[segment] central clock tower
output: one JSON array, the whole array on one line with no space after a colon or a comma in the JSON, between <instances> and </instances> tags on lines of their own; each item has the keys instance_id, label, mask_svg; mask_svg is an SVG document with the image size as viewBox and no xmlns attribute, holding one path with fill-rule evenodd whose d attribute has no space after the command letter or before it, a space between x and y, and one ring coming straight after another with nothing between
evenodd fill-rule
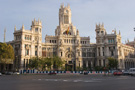
<instances>
[{"instance_id":1,"label":"central clock tower","mask_svg":"<svg viewBox=\"0 0 135 90\"><path fill-rule=\"evenodd\" d=\"M58 25L55 31L55 35L57 36L62 35L72 35L72 36L76 35L76 28L77 27L73 26L71 19L71 10L69 5L65 6L63 4L60 6L59 13L59 27Z\"/></svg>"},{"instance_id":2,"label":"central clock tower","mask_svg":"<svg viewBox=\"0 0 135 90\"><path fill-rule=\"evenodd\" d=\"M59 10L59 24L60 26L63 25L71 24L71 10L69 5L68 4L65 8L63 4L62 4Z\"/></svg>"}]
</instances>

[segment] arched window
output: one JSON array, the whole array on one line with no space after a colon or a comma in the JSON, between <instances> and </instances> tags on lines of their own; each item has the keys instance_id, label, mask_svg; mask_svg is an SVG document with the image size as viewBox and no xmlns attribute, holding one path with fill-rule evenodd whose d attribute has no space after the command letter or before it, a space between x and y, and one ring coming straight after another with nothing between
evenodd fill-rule
<instances>
[{"instance_id":1,"label":"arched window","mask_svg":"<svg viewBox=\"0 0 135 90\"><path fill-rule=\"evenodd\" d=\"M62 53L61 51L61 55L62 57Z\"/></svg>"}]
</instances>

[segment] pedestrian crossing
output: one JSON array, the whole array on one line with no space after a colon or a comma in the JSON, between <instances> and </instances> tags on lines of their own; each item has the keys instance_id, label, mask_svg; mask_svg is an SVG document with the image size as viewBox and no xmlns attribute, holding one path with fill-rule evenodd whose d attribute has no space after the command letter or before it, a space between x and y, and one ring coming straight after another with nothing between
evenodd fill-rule
<instances>
[{"instance_id":1,"label":"pedestrian crossing","mask_svg":"<svg viewBox=\"0 0 135 90\"><path fill-rule=\"evenodd\" d=\"M116 77L118 76L114 77L116 76L112 77L106 77L100 78L102 77L97 77L86 79L31 79L34 81L39 81L52 82L68 82L79 83L77 82L84 83L98 83L103 82L107 80L107 81L110 80L124 80L129 79L127 80L131 79L135 79L135 77L123 76L118 77L120 76Z\"/></svg>"}]
</instances>

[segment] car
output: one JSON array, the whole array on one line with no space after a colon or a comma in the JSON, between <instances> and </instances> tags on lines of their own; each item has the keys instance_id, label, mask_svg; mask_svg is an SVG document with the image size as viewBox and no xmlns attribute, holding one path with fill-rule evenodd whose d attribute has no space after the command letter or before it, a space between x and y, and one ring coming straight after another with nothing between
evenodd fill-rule
<instances>
[{"instance_id":1,"label":"car","mask_svg":"<svg viewBox=\"0 0 135 90\"><path fill-rule=\"evenodd\" d=\"M21 74L19 72L14 72L13 74L17 75Z\"/></svg>"},{"instance_id":2,"label":"car","mask_svg":"<svg viewBox=\"0 0 135 90\"><path fill-rule=\"evenodd\" d=\"M83 70L82 72L79 73L82 74L83 74Z\"/></svg>"},{"instance_id":3,"label":"car","mask_svg":"<svg viewBox=\"0 0 135 90\"><path fill-rule=\"evenodd\" d=\"M88 72L86 71L85 70L84 75L88 75Z\"/></svg>"},{"instance_id":4,"label":"car","mask_svg":"<svg viewBox=\"0 0 135 90\"><path fill-rule=\"evenodd\" d=\"M13 75L13 72L5 72L5 75Z\"/></svg>"},{"instance_id":5,"label":"car","mask_svg":"<svg viewBox=\"0 0 135 90\"><path fill-rule=\"evenodd\" d=\"M118 75L122 75L124 73L122 71L118 70L114 71L113 74L114 76Z\"/></svg>"},{"instance_id":6,"label":"car","mask_svg":"<svg viewBox=\"0 0 135 90\"><path fill-rule=\"evenodd\" d=\"M129 70L124 70L123 73L123 75L129 75Z\"/></svg>"},{"instance_id":7,"label":"car","mask_svg":"<svg viewBox=\"0 0 135 90\"><path fill-rule=\"evenodd\" d=\"M2 73L0 73L0 76L2 76Z\"/></svg>"},{"instance_id":8,"label":"car","mask_svg":"<svg viewBox=\"0 0 135 90\"><path fill-rule=\"evenodd\" d=\"M129 75L134 76L135 76L135 68L130 68L129 71Z\"/></svg>"},{"instance_id":9,"label":"car","mask_svg":"<svg viewBox=\"0 0 135 90\"><path fill-rule=\"evenodd\" d=\"M48 75L56 75L56 73L54 72L49 72Z\"/></svg>"}]
</instances>

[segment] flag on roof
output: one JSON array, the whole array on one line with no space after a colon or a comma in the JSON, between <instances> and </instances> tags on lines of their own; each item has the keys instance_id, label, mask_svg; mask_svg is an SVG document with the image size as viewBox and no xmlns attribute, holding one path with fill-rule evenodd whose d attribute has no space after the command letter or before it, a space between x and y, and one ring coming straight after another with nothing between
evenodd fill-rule
<instances>
[{"instance_id":1,"label":"flag on roof","mask_svg":"<svg viewBox=\"0 0 135 90\"><path fill-rule=\"evenodd\" d=\"M69 26L66 32L67 34L68 36L69 30Z\"/></svg>"}]
</instances>

